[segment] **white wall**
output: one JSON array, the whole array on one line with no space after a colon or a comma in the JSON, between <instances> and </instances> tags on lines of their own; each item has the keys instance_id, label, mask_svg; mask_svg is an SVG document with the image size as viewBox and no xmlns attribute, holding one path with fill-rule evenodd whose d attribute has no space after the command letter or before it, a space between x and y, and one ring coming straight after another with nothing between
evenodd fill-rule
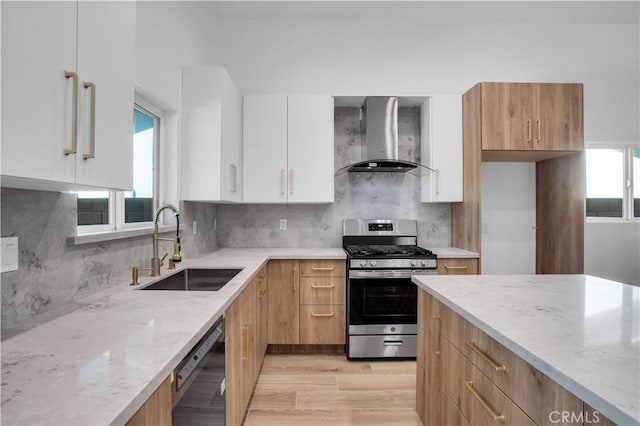
<instances>
[{"instance_id":1,"label":"white wall","mask_svg":"<svg viewBox=\"0 0 640 426\"><path fill-rule=\"evenodd\" d=\"M536 233L534 228L536 221L536 176L535 163L483 163L481 169L482 186L481 191L482 203L481 208L482 228L481 269L483 274L535 274L535 243Z\"/></svg>"},{"instance_id":2,"label":"white wall","mask_svg":"<svg viewBox=\"0 0 640 426\"><path fill-rule=\"evenodd\" d=\"M585 273L640 286L640 223L610 223L606 224L598 223L586 223L585 228Z\"/></svg>"}]
</instances>

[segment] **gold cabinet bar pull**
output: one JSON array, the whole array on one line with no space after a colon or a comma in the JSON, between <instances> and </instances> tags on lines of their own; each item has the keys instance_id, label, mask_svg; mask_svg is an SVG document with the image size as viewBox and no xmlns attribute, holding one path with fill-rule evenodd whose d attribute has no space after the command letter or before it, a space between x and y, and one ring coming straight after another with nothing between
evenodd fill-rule
<instances>
[{"instance_id":1,"label":"gold cabinet bar pull","mask_svg":"<svg viewBox=\"0 0 640 426\"><path fill-rule=\"evenodd\" d=\"M464 265L445 265L444 267L447 269L468 269L468 266Z\"/></svg>"},{"instance_id":2,"label":"gold cabinet bar pull","mask_svg":"<svg viewBox=\"0 0 640 426\"><path fill-rule=\"evenodd\" d=\"M481 395L479 395L473 386L473 381L465 381L465 385L469 391L480 403L494 420L505 420L505 416L502 414L496 414L495 412L484 399Z\"/></svg>"},{"instance_id":3,"label":"gold cabinet bar pull","mask_svg":"<svg viewBox=\"0 0 640 426\"><path fill-rule=\"evenodd\" d=\"M66 79L72 79L73 86L72 115L71 142L71 148L64 148L64 155L76 154L77 150L78 117L78 76L75 72L65 71L64 75Z\"/></svg>"},{"instance_id":4,"label":"gold cabinet bar pull","mask_svg":"<svg viewBox=\"0 0 640 426\"><path fill-rule=\"evenodd\" d=\"M506 366L499 364L492 359L474 344L474 343L470 341L466 343L469 348L489 364L497 371L501 371L506 372Z\"/></svg>"},{"instance_id":5,"label":"gold cabinet bar pull","mask_svg":"<svg viewBox=\"0 0 640 426\"><path fill-rule=\"evenodd\" d=\"M90 82L84 82L82 86L86 89L90 89L91 98L90 107L90 132L89 149L89 153L83 153L83 160L91 159L95 157L95 131L96 109L96 88L94 83Z\"/></svg>"},{"instance_id":6,"label":"gold cabinet bar pull","mask_svg":"<svg viewBox=\"0 0 640 426\"><path fill-rule=\"evenodd\" d=\"M317 313L311 312L311 316L315 318L316 317L332 317L336 314L334 312L328 313Z\"/></svg>"},{"instance_id":7,"label":"gold cabinet bar pull","mask_svg":"<svg viewBox=\"0 0 640 426\"><path fill-rule=\"evenodd\" d=\"M311 288L318 289L331 289L335 287L335 284L327 285L317 285L312 283L311 286Z\"/></svg>"},{"instance_id":8,"label":"gold cabinet bar pull","mask_svg":"<svg viewBox=\"0 0 640 426\"><path fill-rule=\"evenodd\" d=\"M433 319L435 323L434 329L436 333L433 333L437 343L437 344L433 346L435 347L434 354L439 355L440 353L440 316L438 315L433 315Z\"/></svg>"},{"instance_id":9,"label":"gold cabinet bar pull","mask_svg":"<svg viewBox=\"0 0 640 426\"><path fill-rule=\"evenodd\" d=\"M528 133L527 142L530 143L532 142L532 125L531 120L527 120Z\"/></svg>"},{"instance_id":10,"label":"gold cabinet bar pull","mask_svg":"<svg viewBox=\"0 0 640 426\"><path fill-rule=\"evenodd\" d=\"M537 135L536 142L539 143L541 139L541 123L539 119L536 120L537 128Z\"/></svg>"},{"instance_id":11,"label":"gold cabinet bar pull","mask_svg":"<svg viewBox=\"0 0 640 426\"><path fill-rule=\"evenodd\" d=\"M285 186L285 182L286 176L285 178L286 171L283 169L282 169L280 174L281 184L281 196L283 196L284 198L286 191Z\"/></svg>"},{"instance_id":12,"label":"gold cabinet bar pull","mask_svg":"<svg viewBox=\"0 0 640 426\"><path fill-rule=\"evenodd\" d=\"M243 360L247 360L249 357L249 330L248 326L244 326L242 327L243 339L243 348L241 358Z\"/></svg>"},{"instance_id":13,"label":"gold cabinet bar pull","mask_svg":"<svg viewBox=\"0 0 640 426\"><path fill-rule=\"evenodd\" d=\"M296 292L296 282L297 268L293 268L292 271L292 292Z\"/></svg>"},{"instance_id":14,"label":"gold cabinet bar pull","mask_svg":"<svg viewBox=\"0 0 640 426\"><path fill-rule=\"evenodd\" d=\"M231 187L230 192L235 193L237 192L237 166L234 164L230 164L231 182Z\"/></svg>"},{"instance_id":15,"label":"gold cabinet bar pull","mask_svg":"<svg viewBox=\"0 0 640 426\"><path fill-rule=\"evenodd\" d=\"M334 270L334 266L328 267L317 267L313 266L310 268L314 271L332 271Z\"/></svg>"},{"instance_id":16,"label":"gold cabinet bar pull","mask_svg":"<svg viewBox=\"0 0 640 426\"><path fill-rule=\"evenodd\" d=\"M289 171L289 190L290 195L292 195L294 191L294 171L295 170L291 169Z\"/></svg>"}]
</instances>

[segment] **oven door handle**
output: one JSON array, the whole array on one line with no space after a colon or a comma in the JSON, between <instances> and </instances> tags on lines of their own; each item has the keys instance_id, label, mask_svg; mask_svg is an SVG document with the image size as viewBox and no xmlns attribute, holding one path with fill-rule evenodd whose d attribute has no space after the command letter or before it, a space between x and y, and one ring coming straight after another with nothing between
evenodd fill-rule
<instances>
[{"instance_id":1,"label":"oven door handle","mask_svg":"<svg viewBox=\"0 0 640 426\"><path fill-rule=\"evenodd\" d=\"M437 275L437 270L405 270L401 271L395 270L380 270L372 271L350 270L348 274L350 279L383 279L392 278L409 279L413 275Z\"/></svg>"}]
</instances>

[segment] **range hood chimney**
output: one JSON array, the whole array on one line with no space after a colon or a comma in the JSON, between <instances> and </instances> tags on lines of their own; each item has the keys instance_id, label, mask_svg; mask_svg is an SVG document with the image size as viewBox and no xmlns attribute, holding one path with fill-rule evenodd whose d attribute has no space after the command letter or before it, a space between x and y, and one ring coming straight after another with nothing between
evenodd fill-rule
<instances>
[{"instance_id":1,"label":"range hood chimney","mask_svg":"<svg viewBox=\"0 0 640 426\"><path fill-rule=\"evenodd\" d=\"M347 166L337 171L336 176L349 172L384 172L403 173L410 172L421 176L432 169L417 163L399 159L398 148L398 97L375 96L365 98L361 123L361 131L362 161Z\"/></svg>"}]
</instances>

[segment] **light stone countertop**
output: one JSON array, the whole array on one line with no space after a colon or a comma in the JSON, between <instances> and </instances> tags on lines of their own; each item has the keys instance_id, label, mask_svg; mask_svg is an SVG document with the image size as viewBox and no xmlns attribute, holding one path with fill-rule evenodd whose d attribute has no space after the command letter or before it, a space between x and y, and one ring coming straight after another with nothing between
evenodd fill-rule
<instances>
[{"instance_id":1,"label":"light stone countertop","mask_svg":"<svg viewBox=\"0 0 640 426\"><path fill-rule=\"evenodd\" d=\"M198 259L185 260L179 268L158 278L140 277L141 287L187 267L218 268L245 268L218 292L141 291L125 283L85 298L78 304L79 309L10 338L2 342L2 390L1 401L2 423L8 425L90 425L123 424L130 418L204 335L268 259L347 259L343 249L222 249Z\"/></svg>"},{"instance_id":2,"label":"light stone countertop","mask_svg":"<svg viewBox=\"0 0 640 426\"><path fill-rule=\"evenodd\" d=\"M442 247L430 248L426 247L429 249L440 258L478 258L480 257L479 253L466 250L454 247Z\"/></svg>"},{"instance_id":3,"label":"light stone countertop","mask_svg":"<svg viewBox=\"0 0 640 426\"><path fill-rule=\"evenodd\" d=\"M640 425L640 288L587 275L479 275L475 276L412 276L413 282L526 361L619 425Z\"/></svg>"}]
</instances>

